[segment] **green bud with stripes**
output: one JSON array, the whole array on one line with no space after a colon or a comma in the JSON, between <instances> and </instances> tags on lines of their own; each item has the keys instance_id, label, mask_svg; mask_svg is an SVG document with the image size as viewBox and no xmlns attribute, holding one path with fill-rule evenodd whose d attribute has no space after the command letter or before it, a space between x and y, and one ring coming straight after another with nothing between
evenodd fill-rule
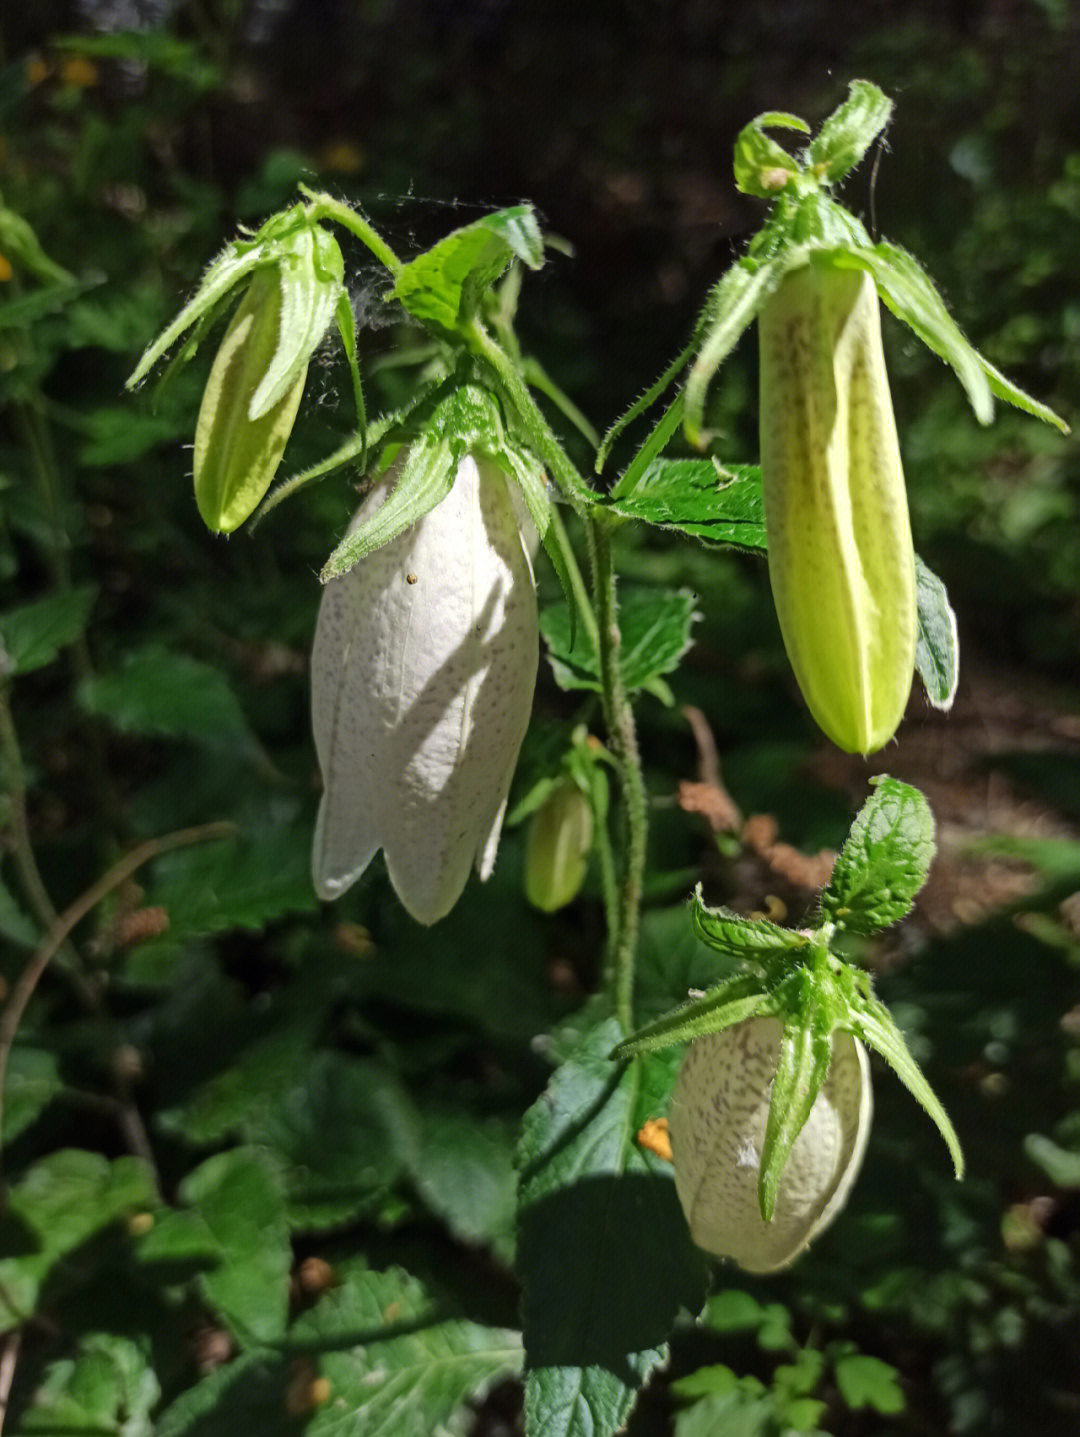
<instances>
[{"instance_id":1,"label":"green bud with stripes","mask_svg":"<svg viewBox=\"0 0 1080 1437\"><path fill-rule=\"evenodd\" d=\"M844 751L867 754L890 741L903 715L913 681L917 631L915 561L900 452L882 346L878 297L872 278L863 271L837 268L827 262L812 262L788 273L760 310L760 438L770 580L786 651L809 709L824 732Z\"/></svg>"},{"instance_id":2,"label":"green bud with stripes","mask_svg":"<svg viewBox=\"0 0 1080 1437\"><path fill-rule=\"evenodd\" d=\"M336 240L327 233L313 227L301 229L276 261L256 269L223 338L208 379L197 422L194 451L194 485L199 512L210 529L228 534L249 517L269 489L292 431L305 384L309 360L331 323L342 288L343 264Z\"/></svg>"},{"instance_id":3,"label":"green bud with stripes","mask_svg":"<svg viewBox=\"0 0 1080 1437\"><path fill-rule=\"evenodd\" d=\"M554 912L566 906L577 896L585 877L594 834L594 817L589 799L571 778L559 783L531 817L526 838L525 863L525 891L528 901L543 912Z\"/></svg>"}]
</instances>

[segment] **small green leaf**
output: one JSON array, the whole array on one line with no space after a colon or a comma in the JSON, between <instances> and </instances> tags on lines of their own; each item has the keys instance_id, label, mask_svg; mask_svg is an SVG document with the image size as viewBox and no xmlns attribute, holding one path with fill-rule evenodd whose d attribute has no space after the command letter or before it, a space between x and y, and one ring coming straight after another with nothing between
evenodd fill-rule
<instances>
[{"instance_id":1,"label":"small green leaf","mask_svg":"<svg viewBox=\"0 0 1080 1437\"><path fill-rule=\"evenodd\" d=\"M33 1400L23 1414L19 1428L20 1433L54 1437L62 1433L66 1437L153 1437L155 1427L149 1415L161 1397L161 1387L141 1345L129 1338L108 1333L94 1333L80 1336L73 1356L51 1362L34 1391Z\"/></svg>"},{"instance_id":2,"label":"small green leaf","mask_svg":"<svg viewBox=\"0 0 1080 1437\"><path fill-rule=\"evenodd\" d=\"M383 503L347 534L334 550L320 574L320 581L325 583L348 572L364 557L392 540L437 506L450 492L457 474L457 467L447 438L432 443L418 442L410 448L390 493Z\"/></svg>"},{"instance_id":3,"label":"small green leaf","mask_svg":"<svg viewBox=\"0 0 1080 1437\"><path fill-rule=\"evenodd\" d=\"M740 960L760 963L771 957L807 948L812 941L808 935L796 930L782 928L768 920L746 918L723 908L709 908L704 904L699 886L692 901L691 916L694 928L699 937L712 948Z\"/></svg>"},{"instance_id":4,"label":"small green leaf","mask_svg":"<svg viewBox=\"0 0 1080 1437\"><path fill-rule=\"evenodd\" d=\"M808 162L826 183L833 183L847 174L859 163L874 140L887 124L894 104L878 87L867 81L857 80L851 83L848 97L826 120L807 151Z\"/></svg>"},{"instance_id":5,"label":"small green leaf","mask_svg":"<svg viewBox=\"0 0 1080 1437\"><path fill-rule=\"evenodd\" d=\"M23 674L50 664L67 645L73 642L84 632L98 591L96 585L91 584L54 592L46 597L7 611L0 619L0 674Z\"/></svg>"},{"instance_id":6,"label":"small green leaf","mask_svg":"<svg viewBox=\"0 0 1080 1437\"><path fill-rule=\"evenodd\" d=\"M1028 1158L1035 1163L1051 1182L1062 1189L1080 1189L1080 1152L1069 1151L1043 1135L1029 1133L1024 1140L1024 1150Z\"/></svg>"},{"instance_id":7,"label":"small green leaf","mask_svg":"<svg viewBox=\"0 0 1080 1437\"><path fill-rule=\"evenodd\" d=\"M475 311L482 293L496 281L515 256L533 270L543 264L543 243L532 207L523 204L499 211L458 229L402 268L390 297L398 299L409 312L422 321L452 332Z\"/></svg>"},{"instance_id":8,"label":"small green leaf","mask_svg":"<svg viewBox=\"0 0 1080 1437\"><path fill-rule=\"evenodd\" d=\"M950 1151L957 1180L962 1179L964 1171L964 1158L958 1137L948 1116L911 1054L888 1009L876 999L860 997L851 1008L851 1031L882 1056L936 1125Z\"/></svg>"},{"instance_id":9,"label":"small green leaf","mask_svg":"<svg viewBox=\"0 0 1080 1437\"><path fill-rule=\"evenodd\" d=\"M959 681L959 648L956 618L949 602L944 584L916 554L917 639L915 665L923 681L928 698L933 707L947 711L952 705Z\"/></svg>"},{"instance_id":10,"label":"small green leaf","mask_svg":"<svg viewBox=\"0 0 1080 1437\"><path fill-rule=\"evenodd\" d=\"M200 1283L206 1299L244 1344L272 1342L284 1335L288 1316L288 1280L292 1256L289 1241L280 1170L258 1149L238 1148L213 1156L186 1177L180 1188L180 1199L196 1211L221 1249L221 1264L202 1275Z\"/></svg>"},{"instance_id":11,"label":"small green leaf","mask_svg":"<svg viewBox=\"0 0 1080 1437\"><path fill-rule=\"evenodd\" d=\"M915 897L924 884L935 850L933 816L924 796L917 789L884 775L872 780L876 788L858 814L836 862L830 882L823 896L823 912L828 919L855 933L870 934L892 924L909 912Z\"/></svg>"},{"instance_id":12,"label":"small green leaf","mask_svg":"<svg viewBox=\"0 0 1080 1437\"><path fill-rule=\"evenodd\" d=\"M5 1146L32 1125L53 1099L64 1090L56 1055L47 1049L16 1043L12 1049L4 1077L2 1141Z\"/></svg>"},{"instance_id":13,"label":"small green leaf","mask_svg":"<svg viewBox=\"0 0 1080 1437\"><path fill-rule=\"evenodd\" d=\"M785 187L788 177L799 173L800 167L796 159L763 132L767 128L785 128L809 134L809 126L800 117L780 112L772 112L757 117L740 132L734 148L734 171L736 186L741 192L762 198L772 198Z\"/></svg>"},{"instance_id":14,"label":"small green leaf","mask_svg":"<svg viewBox=\"0 0 1080 1437\"><path fill-rule=\"evenodd\" d=\"M767 1009L771 1012L769 991L764 987L761 979L751 975L741 975L728 979L642 1028L619 1044L610 1055L615 1060L627 1059L644 1053L660 1051L731 1027Z\"/></svg>"},{"instance_id":15,"label":"small green leaf","mask_svg":"<svg viewBox=\"0 0 1080 1437\"><path fill-rule=\"evenodd\" d=\"M621 642L618 654L627 691L636 692L655 678L674 671L691 644L690 630L697 616L695 595L685 590L663 590L628 587L621 596L620 619ZM561 603L543 609L539 623L548 648L548 656L557 684L565 690L601 691L599 660L588 634L579 632L573 640L569 605Z\"/></svg>"},{"instance_id":16,"label":"small green leaf","mask_svg":"<svg viewBox=\"0 0 1080 1437\"><path fill-rule=\"evenodd\" d=\"M744 258L731 267L716 284L707 302L704 318L705 338L688 376L684 400L684 428L691 444L699 447L704 423L704 408L707 389L719 367L757 315L764 301L779 282L784 271L781 260L759 261Z\"/></svg>"},{"instance_id":17,"label":"small green leaf","mask_svg":"<svg viewBox=\"0 0 1080 1437\"><path fill-rule=\"evenodd\" d=\"M815 1003L811 1003L809 1013L785 1022L781 1040L778 1065L773 1084L761 1158L758 1192L761 1215L766 1223L772 1220L783 1171L796 1139L802 1131L828 1074L832 1053L831 1024Z\"/></svg>"},{"instance_id":18,"label":"small green leaf","mask_svg":"<svg viewBox=\"0 0 1080 1437\"><path fill-rule=\"evenodd\" d=\"M659 459L650 464L631 492L611 500L609 507L621 516L676 531L712 545L728 545L761 551L767 548L760 467L745 465L721 465L713 459Z\"/></svg>"},{"instance_id":19,"label":"small green leaf","mask_svg":"<svg viewBox=\"0 0 1080 1437\"><path fill-rule=\"evenodd\" d=\"M905 1397L899 1385L899 1373L895 1367L873 1356L857 1353L839 1358L835 1365L835 1377L840 1393L848 1407L854 1410L869 1408L884 1416L895 1415L905 1410Z\"/></svg>"}]
</instances>

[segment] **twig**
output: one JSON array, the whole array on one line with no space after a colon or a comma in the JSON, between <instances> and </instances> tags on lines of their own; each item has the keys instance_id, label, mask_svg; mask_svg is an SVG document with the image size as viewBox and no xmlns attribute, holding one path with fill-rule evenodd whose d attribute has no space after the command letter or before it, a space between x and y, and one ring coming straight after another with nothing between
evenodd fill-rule
<instances>
[{"instance_id":1,"label":"twig","mask_svg":"<svg viewBox=\"0 0 1080 1437\"><path fill-rule=\"evenodd\" d=\"M143 842L122 858L100 879L71 904L52 924L41 945L29 960L12 989L7 1002L0 1014L0 1125L3 1117L4 1083L8 1061L18 1027L27 1005L51 960L80 921L92 911L103 898L126 881L143 864L175 848L232 836L237 830L232 822L218 822L183 830ZM149 1147L139 1121L140 1135L134 1145L144 1156ZM129 1138L133 1137L129 1123L125 1123Z\"/></svg>"},{"instance_id":2,"label":"twig","mask_svg":"<svg viewBox=\"0 0 1080 1437\"><path fill-rule=\"evenodd\" d=\"M0 1434L2 1431L21 1341L21 1330L15 1329L8 1336L0 1353Z\"/></svg>"}]
</instances>

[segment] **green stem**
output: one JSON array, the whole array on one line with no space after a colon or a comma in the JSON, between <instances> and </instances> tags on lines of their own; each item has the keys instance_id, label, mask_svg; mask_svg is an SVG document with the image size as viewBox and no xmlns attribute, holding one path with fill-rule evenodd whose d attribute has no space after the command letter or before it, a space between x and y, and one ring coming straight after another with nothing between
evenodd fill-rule
<instances>
[{"instance_id":1,"label":"green stem","mask_svg":"<svg viewBox=\"0 0 1080 1437\"><path fill-rule=\"evenodd\" d=\"M603 705L610 747L618 765L623 803L623 860L617 895L617 921L612 936L608 979L616 1016L627 1034L633 1029L634 976L646 853L648 809L632 707L624 685L620 659L621 635L619 627L616 577L612 560L610 528L597 518L588 521L599 636L599 655Z\"/></svg>"},{"instance_id":2,"label":"green stem","mask_svg":"<svg viewBox=\"0 0 1080 1437\"><path fill-rule=\"evenodd\" d=\"M507 395L518 411L528 430L538 455L548 467L558 486L579 512L584 511L596 498L567 455L536 402L517 368L503 349L474 317L462 335L475 353L481 356L495 373Z\"/></svg>"},{"instance_id":3,"label":"green stem","mask_svg":"<svg viewBox=\"0 0 1080 1437\"><path fill-rule=\"evenodd\" d=\"M298 187L304 195L312 201L312 218L316 220L326 218L344 227L364 243L396 279L403 267L403 263L367 220L355 210L326 193L314 191L302 184Z\"/></svg>"}]
</instances>

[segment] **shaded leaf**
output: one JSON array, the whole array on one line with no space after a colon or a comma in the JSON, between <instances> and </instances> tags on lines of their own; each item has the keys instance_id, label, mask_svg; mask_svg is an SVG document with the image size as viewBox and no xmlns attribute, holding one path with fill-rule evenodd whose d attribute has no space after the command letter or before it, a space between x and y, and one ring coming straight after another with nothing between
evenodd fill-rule
<instances>
[{"instance_id":1,"label":"shaded leaf","mask_svg":"<svg viewBox=\"0 0 1080 1437\"><path fill-rule=\"evenodd\" d=\"M959 646L956 619L942 581L916 556L917 639L915 665L923 681L928 698L933 707L947 711L952 705L959 681Z\"/></svg>"},{"instance_id":2,"label":"shaded leaf","mask_svg":"<svg viewBox=\"0 0 1080 1437\"><path fill-rule=\"evenodd\" d=\"M80 1339L75 1356L50 1363L34 1394L32 1405L24 1412L19 1429L22 1433L95 1437L114 1432L117 1437L152 1437L155 1428L150 1415L161 1395L160 1384L140 1345L128 1338L106 1333L93 1333Z\"/></svg>"},{"instance_id":3,"label":"shaded leaf","mask_svg":"<svg viewBox=\"0 0 1080 1437\"><path fill-rule=\"evenodd\" d=\"M620 596L620 640L619 657L625 685L630 693L647 686L650 682L674 670L691 645L690 631L697 616L695 595L686 590L627 588ZM545 608L540 615L540 625L556 682L564 689L601 691L599 660L589 635L580 627L572 639L570 610L565 602Z\"/></svg>"},{"instance_id":4,"label":"shaded leaf","mask_svg":"<svg viewBox=\"0 0 1080 1437\"><path fill-rule=\"evenodd\" d=\"M0 671L15 674L27 673L51 663L67 645L73 642L84 632L98 591L96 585L84 585L72 589L60 590L46 597L7 611L0 619Z\"/></svg>"}]
</instances>

